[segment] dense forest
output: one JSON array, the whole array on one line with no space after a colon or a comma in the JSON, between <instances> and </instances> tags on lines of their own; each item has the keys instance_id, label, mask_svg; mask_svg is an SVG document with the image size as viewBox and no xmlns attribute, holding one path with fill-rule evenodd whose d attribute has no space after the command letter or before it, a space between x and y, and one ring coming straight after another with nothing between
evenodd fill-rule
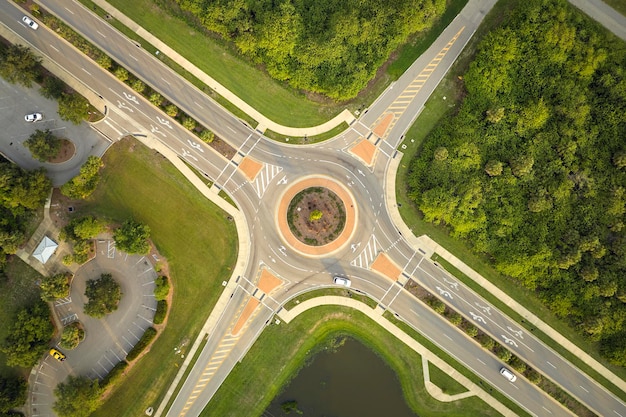
<instances>
[{"instance_id":1,"label":"dense forest","mask_svg":"<svg viewBox=\"0 0 626 417\"><path fill-rule=\"evenodd\" d=\"M363 89L394 50L406 41L411 34L429 28L445 9L446 0L240 0L175 0L181 8L198 18L203 26L235 44L240 51L265 67L271 76L296 88L323 94L336 100L343 100L355 97L359 91Z\"/></svg>"},{"instance_id":2,"label":"dense forest","mask_svg":"<svg viewBox=\"0 0 626 417\"><path fill-rule=\"evenodd\" d=\"M42 207L52 186L43 168L33 171L26 171L0 157L0 272L3 268L8 254L13 254L26 238L25 233L28 221L36 210Z\"/></svg>"},{"instance_id":3,"label":"dense forest","mask_svg":"<svg viewBox=\"0 0 626 417\"><path fill-rule=\"evenodd\" d=\"M441 123L425 142L420 154L412 163L408 179L410 194L427 220L448 227L453 236L469 241L476 251L487 255L499 271L518 280L524 286L533 290L557 316L566 318L592 341L599 341L602 353L615 364L626 366L626 44L598 27L564 0L525 0L499 27L484 38L463 80L467 93L457 114Z\"/></svg>"}]
</instances>

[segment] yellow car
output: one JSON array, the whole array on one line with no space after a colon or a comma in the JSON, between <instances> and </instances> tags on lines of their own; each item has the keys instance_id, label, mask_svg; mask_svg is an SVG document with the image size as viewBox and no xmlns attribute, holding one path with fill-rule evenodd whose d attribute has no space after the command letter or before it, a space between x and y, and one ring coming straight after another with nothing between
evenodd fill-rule
<instances>
[{"instance_id":1,"label":"yellow car","mask_svg":"<svg viewBox=\"0 0 626 417\"><path fill-rule=\"evenodd\" d=\"M49 352L52 357L61 362L66 360L66 355L54 348L51 348Z\"/></svg>"}]
</instances>

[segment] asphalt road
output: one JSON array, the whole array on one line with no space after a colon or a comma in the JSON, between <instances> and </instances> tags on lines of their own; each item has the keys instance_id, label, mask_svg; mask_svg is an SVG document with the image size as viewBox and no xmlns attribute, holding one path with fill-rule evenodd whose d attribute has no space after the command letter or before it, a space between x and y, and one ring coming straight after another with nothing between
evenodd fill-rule
<instances>
[{"instance_id":1,"label":"asphalt road","mask_svg":"<svg viewBox=\"0 0 626 417\"><path fill-rule=\"evenodd\" d=\"M342 274L351 277L356 288L383 302L389 308L534 415L568 415L554 401L521 378L511 385L497 373L501 365L489 354L471 343L448 324L416 301L396 284L369 269L372 260L365 248L387 253L404 271L404 278L411 277L450 303L457 303L462 313L495 337L507 342L502 335L518 345L511 345L515 353L537 369L556 380L600 415L626 416L625 405L530 335L516 333L518 326L493 308L489 317L481 307L489 305L458 283L453 288L436 273L441 273L400 235L386 210L384 180L389 162L398 156L395 150L406 130L494 1L470 1L468 6L403 77L385 92L351 128L333 140L305 148L283 145L267 140L246 126L202 93L165 67L157 60L76 3L57 0L43 0L40 4L54 12L180 107L237 149L238 153L231 162L218 155L92 62L75 52L43 27L35 32L20 24L21 12L7 2L0 6L0 20L97 92L108 105L111 128L120 134L127 132L154 137L167 145L230 194L248 221L252 251L244 274L238 278L239 285L168 415L197 415L274 314L286 300L303 291L330 285L332 276ZM325 258L307 258L286 247L276 228L276 202L287 184L315 173L322 173L347 186L358 206L359 226L348 244ZM437 63L417 95L404 109L380 147L374 166L366 167L347 150L358 138L369 135L379 116L390 111L397 98L445 47L447 52ZM234 340L230 332L234 320L255 291L258 269L263 265L288 281L284 291L264 298L246 328ZM274 168L251 183L237 170L237 162L247 155ZM473 318L472 313L483 318L484 322Z\"/></svg>"}]
</instances>

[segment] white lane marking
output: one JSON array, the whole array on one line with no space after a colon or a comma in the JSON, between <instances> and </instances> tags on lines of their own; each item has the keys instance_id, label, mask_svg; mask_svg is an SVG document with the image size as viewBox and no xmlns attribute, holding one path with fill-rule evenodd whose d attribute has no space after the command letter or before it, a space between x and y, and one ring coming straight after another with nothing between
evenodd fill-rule
<instances>
[{"instance_id":1,"label":"white lane marking","mask_svg":"<svg viewBox=\"0 0 626 417\"><path fill-rule=\"evenodd\" d=\"M578 386L586 392L589 393L589 392L586 388L581 385Z\"/></svg>"},{"instance_id":2,"label":"white lane marking","mask_svg":"<svg viewBox=\"0 0 626 417\"><path fill-rule=\"evenodd\" d=\"M197 104L195 105L202 109L204 109L204 107L198 103L199 102L194 101L194 104Z\"/></svg>"},{"instance_id":3,"label":"white lane marking","mask_svg":"<svg viewBox=\"0 0 626 417\"><path fill-rule=\"evenodd\" d=\"M97 33L103 37L106 38L106 35L101 32L97 30L96 31Z\"/></svg>"},{"instance_id":4,"label":"white lane marking","mask_svg":"<svg viewBox=\"0 0 626 417\"><path fill-rule=\"evenodd\" d=\"M91 76L93 74L90 73L85 69L81 67L82 70L86 73Z\"/></svg>"},{"instance_id":5,"label":"white lane marking","mask_svg":"<svg viewBox=\"0 0 626 417\"><path fill-rule=\"evenodd\" d=\"M555 369L556 369L556 366L551 363L552 362L546 361L548 365L549 365Z\"/></svg>"},{"instance_id":6,"label":"white lane marking","mask_svg":"<svg viewBox=\"0 0 626 417\"><path fill-rule=\"evenodd\" d=\"M171 85L169 81L168 81L162 77L161 76L162 81L166 82L168 85Z\"/></svg>"},{"instance_id":7,"label":"white lane marking","mask_svg":"<svg viewBox=\"0 0 626 417\"><path fill-rule=\"evenodd\" d=\"M105 125L106 124L115 131L121 136L123 133L119 130L114 127L106 118L104 121Z\"/></svg>"},{"instance_id":8,"label":"white lane marking","mask_svg":"<svg viewBox=\"0 0 626 417\"><path fill-rule=\"evenodd\" d=\"M543 406L541 407L548 412L548 413L553 414L550 410Z\"/></svg>"},{"instance_id":9,"label":"white lane marking","mask_svg":"<svg viewBox=\"0 0 626 417\"><path fill-rule=\"evenodd\" d=\"M60 52L56 47L51 44L50 43L50 47L56 51L56 52Z\"/></svg>"},{"instance_id":10,"label":"white lane marking","mask_svg":"<svg viewBox=\"0 0 626 417\"><path fill-rule=\"evenodd\" d=\"M138 62L139 60L131 54L128 55L133 59Z\"/></svg>"},{"instance_id":11,"label":"white lane marking","mask_svg":"<svg viewBox=\"0 0 626 417\"><path fill-rule=\"evenodd\" d=\"M417 316L420 317L420 316L417 312L412 309L410 309L411 312Z\"/></svg>"},{"instance_id":12,"label":"white lane marking","mask_svg":"<svg viewBox=\"0 0 626 417\"><path fill-rule=\"evenodd\" d=\"M228 126L226 127L234 133L236 133L236 132L232 127Z\"/></svg>"},{"instance_id":13,"label":"white lane marking","mask_svg":"<svg viewBox=\"0 0 626 417\"><path fill-rule=\"evenodd\" d=\"M486 365L485 362L484 363L481 359L477 358L478 361L484 365Z\"/></svg>"},{"instance_id":14,"label":"white lane marking","mask_svg":"<svg viewBox=\"0 0 626 417\"><path fill-rule=\"evenodd\" d=\"M616 414L620 417L623 417L622 414L621 414L615 410L613 410L615 414Z\"/></svg>"},{"instance_id":15,"label":"white lane marking","mask_svg":"<svg viewBox=\"0 0 626 417\"><path fill-rule=\"evenodd\" d=\"M64 7L67 11L73 15L74 15L74 12L69 9L66 7Z\"/></svg>"},{"instance_id":16,"label":"white lane marking","mask_svg":"<svg viewBox=\"0 0 626 417\"><path fill-rule=\"evenodd\" d=\"M447 337L449 340L453 340L450 336L444 333L443 332L443 336Z\"/></svg>"}]
</instances>

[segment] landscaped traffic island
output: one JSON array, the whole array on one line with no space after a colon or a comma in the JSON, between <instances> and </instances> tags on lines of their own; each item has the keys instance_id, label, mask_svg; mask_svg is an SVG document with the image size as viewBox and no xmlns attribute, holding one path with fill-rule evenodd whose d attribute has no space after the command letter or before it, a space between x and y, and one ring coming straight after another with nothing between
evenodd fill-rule
<instances>
[{"instance_id":1,"label":"landscaped traffic island","mask_svg":"<svg viewBox=\"0 0 626 417\"><path fill-rule=\"evenodd\" d=\"M310 187L299 192L290 202L287 214L289 228L299 241L312 246L320 246L331 242L336 239L345 227L346 213L344 204L338 196L326 187Z\"/></svg>"}]
</instances>

